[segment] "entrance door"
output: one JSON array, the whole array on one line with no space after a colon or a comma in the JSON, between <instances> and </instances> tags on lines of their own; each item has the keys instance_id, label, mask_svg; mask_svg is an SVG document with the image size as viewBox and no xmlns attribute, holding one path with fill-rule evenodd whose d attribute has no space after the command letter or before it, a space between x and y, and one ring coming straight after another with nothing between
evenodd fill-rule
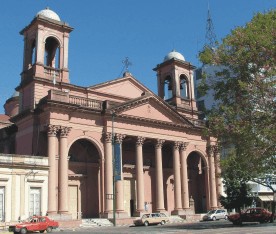
<instances>
[{"instance_id":1,"label":"entrance door","mask_svg":"<svg viewBox=\"0 0 276 234\"><path fill-rule=\"evenodd\" d=\"M136 208L135 205L136 201L135 190L135 180L133 179L125 179L124 182L124 209L128 214L130 217L134 215L133 214Z\"/></svg>"},{"instance_id":2,"label":"entrance door","mask_svg":"<svg viewBox=\"0 0 276 234\"><path fill-rule=\"evenodd\" d=\"M69 213L73 214L72 215L73 220L74 219L78 219L78 186L76 185L74 186L69 186Z\"/></svg>"},{"instance_id":3,"label":"entrance door","mask_svg":"<svg viewBox=\"0 0 276 234\"><path fill-rule=\"evenodd\" d=\"M29 214L30 216L37 215L41 215L41 188L30 188L30 192L29 207Z\"/></svg>"},{"instance_id":4,"label":"entrance door","mask_svg":"<svg viewBox=\"0 0 276 234\"><path fill-rule=\"evenodd\" d=\"M3 221L1 222L5 221L5 212L4 199L5 199L4 195L5 189L4 187L0 187L0 221Z\"/></svg>"}]
</instances>

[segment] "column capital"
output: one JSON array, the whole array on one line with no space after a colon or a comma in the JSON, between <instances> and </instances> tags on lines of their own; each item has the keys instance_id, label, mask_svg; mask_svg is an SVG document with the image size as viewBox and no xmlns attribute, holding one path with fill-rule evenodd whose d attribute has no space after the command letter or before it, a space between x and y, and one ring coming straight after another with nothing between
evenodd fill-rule
<instances>
[{"instance_id":1,"label":"column capital","mask_svg":"<svg viewBox=\"0 0 276 234\"><path fill-rule=\"evenodd\" d=\"M209 147L208 145L206 149L208 156L211 156L209 157L214 156L218 155L219 151L219 147L216 145L209 145Z\"/></svg>"},{"instance_id":2,"label":"column capital","mask_svg":"<svg viewBox=\"0 0 276 234\"><path fill-rule=\"evenodd\" d=\"M68 135L71 129L71 127L68 127L60 126L60 136L66 138Z\"/></svg>"},{"instance_id":3,"label":"column capital","mask_svg":"<svg viewBox=\"0 0 276 234\"><path fill-rule=\"evenodd\" d=\"M115 142L121 144L122 144L123 139L127 136L123 134L120 134L116 133L115 136Z\"/></svg>"},{"instance_id":4,"label":"column capital","mask_svg":"<svg viewBox=\"0 0 276 234\"><path fill-rule=\"evenodd\" d=\"M142 146L146 138L141 136L138 136L136 140L136 145L138 146Z\"/></svg>"},{"instance_id":5,"label":"column capital","mask_svg":"<svg viewBox=\"0 0 276 234\"><path fill-rule=\"evenodd\" d=\"M179 150L180 147L182 142L178 141L177 141L173 143L173 146L175 150Z\"/></svg>"},{"instance_id":6,"label":"column capital","mask_svg":"<svg viewBox=\"0 0 276 234\"><path fill-rule=\"evenodd\" d=\"M158 148L162 148L163 144L164 144L165 140L161 139L156 139L155 144L155 148L157 149Z\"/></svg>"},{"instance_id":7,"label":"column capital","mask_svg":"<svg viewBox=\"0 0 276 234\"><path fill-rule=\"evenodd\" d=\"M187 147L189 144L189 142L181 142L180 149L182 151L186 151Z\"/></svg>"},{"instance_id":8,"label":"column capital","mask_svg":"<svg viewBox=\"0 0 276 234\"><path fill-rule=\"evenodd\" d=\"M49 125L46 126L46 128L48 136L56 136L57 134L58 129L59 131L59 126L49 124Z\"/></svg>"},{"instance_id":9,"label":"column capital","mask_svg":"<svg viewBox=\"0 0 276 234\"><path fill-rule=\"evenodd\" d=\"M107 132L103 134L104 139L106 143L111 143L112 141L112 133L108 132Z\"/></svg>"}]
</instances>

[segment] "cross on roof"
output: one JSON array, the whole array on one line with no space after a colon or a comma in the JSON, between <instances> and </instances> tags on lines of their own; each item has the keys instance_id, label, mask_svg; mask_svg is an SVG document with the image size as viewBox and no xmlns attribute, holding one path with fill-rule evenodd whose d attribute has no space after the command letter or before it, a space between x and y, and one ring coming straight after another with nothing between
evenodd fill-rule
<instances>
[{"instance_id":1,"label":"cross on roof","mask_svg":"<svg viewBox=\"0 0 276 234\"><path fill-rule=\"evenodd\" d=\"M129 59L127 56L122 62L124 65L126 72L130 71L128 70L129 66L133 65L132 64L129 60Z\"/></svg>"}]
</instances>

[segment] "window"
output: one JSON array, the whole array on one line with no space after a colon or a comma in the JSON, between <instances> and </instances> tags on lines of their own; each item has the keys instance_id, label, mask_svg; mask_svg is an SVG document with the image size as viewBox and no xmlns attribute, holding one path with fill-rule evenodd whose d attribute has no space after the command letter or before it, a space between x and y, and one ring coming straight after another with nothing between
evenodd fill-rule
<instances>
[{"instance_id":1,"label":"window","mask_svg":"<svg viewBox=\"0 0 276 234\"><path fill-rule=\"evenodd\" d=\"M180 74L180 94L181 98L189 98L189 87L188 80L186 76L182 74L181 76Z\"/></svg>"},{"instance_id":2,"label":"window","mask_svg":"<svg viewBox=\"0 0 276 234\"><path fill-rule=\"evenodd\" d=\"M40 215L41 213L41 188L30 188L29 201L29 215L31 216L36 215Z\"/></svg>"},{"instance_id":3,"label":"window","mask_svg":"<svg viewBox=\"0 0 276 234\"><path fill-rule=\"evenodd\" d=\"M0 221L3 221L1 222L5 221L5 189L4 187L0 187Z\"/></svg>"},{"instance_id":4,"label":"window","mask_svg":"<svg viewBox=\"0 0 276 234\"><path fill-rule=\"evenodd\" d=\"M172 98L172 93L173 95L172 91L173 87L172 78L169 76L168 75L164 81L164 100L166 100Z\"/></svg>"}]
</instances>

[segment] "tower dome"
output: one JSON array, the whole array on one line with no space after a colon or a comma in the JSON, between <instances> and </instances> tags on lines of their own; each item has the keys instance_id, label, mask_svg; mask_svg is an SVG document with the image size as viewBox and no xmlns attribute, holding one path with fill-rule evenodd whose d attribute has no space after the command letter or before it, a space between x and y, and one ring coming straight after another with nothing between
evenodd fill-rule
<instances>
[{"instance_id":1,"label":"tower dome","mask_svg":"<svg viewBox=\"0 0 276 234\"><path fill-rule=\"evenodd\" d=\"M185 60L184 56L180 53L174 50L173 50L167 54L164 58L164 62L169 60L173 58L183 61L185 61Z\"/></svg>"},{"instance_id":2,"label":"tower dome","mask_svg":"<svg viewBox=\"0 0 276 234\"><path fill-rule=\"evenodd\" d=\"M59 16L53 11L48 8L50 7L48 7L45 9L40 11L35 15L37 16L41 16L51 19L58 21L61 21Z\"/></svg>"}]
</instances>

